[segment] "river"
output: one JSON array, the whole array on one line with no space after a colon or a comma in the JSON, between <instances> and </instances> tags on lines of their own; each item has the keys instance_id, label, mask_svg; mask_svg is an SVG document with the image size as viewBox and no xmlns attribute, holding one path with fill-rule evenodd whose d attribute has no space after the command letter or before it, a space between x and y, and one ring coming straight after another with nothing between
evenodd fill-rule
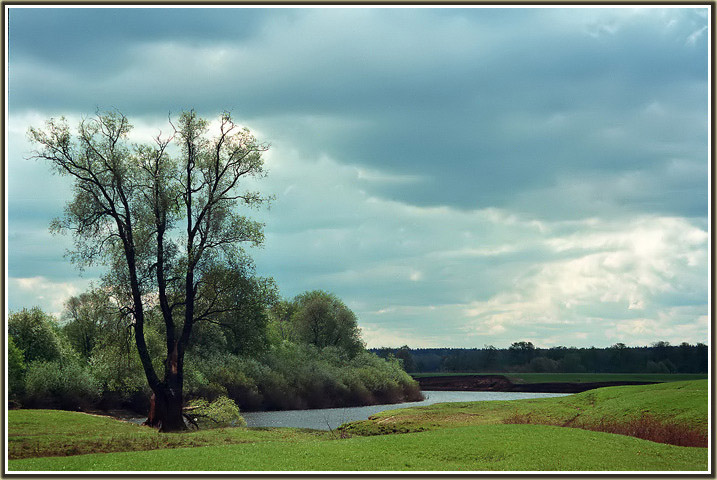
<instances>
[{"instance_id":1,"label":"river","mask_svg":"<svg viewBox=\"0 0 717 480\"><path fill-rule=\"evenodd\" d=\"M381 411L446 402L487 401L541 398L563 396L567 394L543 393L511 392L437 391L423 391L426 400L418 402L410 402L397 404L375 405L370 406L337 408L302 410L245 412L240 413L245 419L248 427L283 427L306 428L325 430L334 429L346 422L368 419L366 418Z\"/></svg>"}]
</instances>

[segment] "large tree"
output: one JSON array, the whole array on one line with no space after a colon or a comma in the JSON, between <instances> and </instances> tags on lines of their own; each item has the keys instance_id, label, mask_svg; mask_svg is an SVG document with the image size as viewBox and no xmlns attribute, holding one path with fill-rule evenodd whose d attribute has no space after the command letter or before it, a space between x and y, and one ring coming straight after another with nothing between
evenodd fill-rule
<instances>
[{"instance_id":1,"label":"large tree","mask_svg":"<svg viewBox=\"0 0 717 480\"><path fill-rule=\"evenodd\" d=\"M65 118L48 120L44 128L30 128L29 137L38 147L32 157L48 161L55 171L74 180L73 198L67 205L63 216L53 221L52 230L59 233L72 232L75 243L71 257L81 267L97 263L109 267L103 281L132 323L136 345L148 383L153 393L148 423L165 431L184 429L182 406L184 355L197 322L215 322L240 308L224 283L248 259L240 247L245 243L256 245L263 243L263 225L240 214L239 207L256 208L269 200L257 192L242 190L242 179L264 176L262 153L268 149L246 129L235 124L228 113L221 115L214 136L209 135L210 123L192 111L182 113L176 122L170 121L171 136L158 135L148 144L131 144L128 137L132 127L126 117L117 111L99 113L81 121L74 136ZM144 327L148 312L153 309L160 310L166 337L166 352L163 371L158 373L151 361L144 334Z\"/></svg>"}]
</instances>

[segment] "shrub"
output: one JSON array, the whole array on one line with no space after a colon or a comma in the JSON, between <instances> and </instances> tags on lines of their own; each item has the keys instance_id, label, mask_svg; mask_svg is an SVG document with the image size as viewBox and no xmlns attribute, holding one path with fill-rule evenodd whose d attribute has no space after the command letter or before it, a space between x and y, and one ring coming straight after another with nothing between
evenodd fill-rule
<instances>
[{"instance_id":1,"label":"shrub","mask_svg":"<svg viewBox=\"0 0 717 480\"><path fill-rule=\"evenodd\" d=\"M528 365L528 371L532 372L545 373L558 372L560 365L558 361L542 356L539 357L536 357L531 360Z\"/></svg>"},{"instance_id":2,"label":"shrub","mask_svg":"<svg viewBox=\"0 0 717 480\"><path fill-rule=\"evenodd\" d=\"M204 399L200 399L189 402L185 408L187 414L198 428L212 428L246 426L246 421L241 417L239 409L234 401L225 396L221 396L211 403Z\"/></svg>"},{"instance_id":3,"label":"shrub","mask_svg":"<svg viewBox=\"0 0 717 480\"><path fill-rule=\"evenodd\" d=\"M238 403L240 408L253 410L260 409L263 403L263 398L253 378L247 374L247 370L258 374L258 365L255 361L241 358L235 355L227 354L223 355L213 354L204 358L197 358L189 357L185 369L185 395L189 398L201 398L212 400L224 395Z\"/></svg>"},{"instance_id":4,"label":"shrub","mask_svg":"<svg viewBox=\"0 0 717 480\"><path fill-rule=\"evenodd\" d=\"M69 361L64 362L58 361L46 362L38 361L30 364L27 372L26 383L27 400L30 405L42 407L58 407L64 409L75 409L89 406L99 398L100 390L99 382L92 376L88 369L75 362Z\"/></svg>"},{"instance_id":5,"label":"shrub","mask_svg":"<svg viewBox=\"0 0 717 480\"><path fill-rule=\"evenodd\" d=\"M651 441L681 446L700 447L708 447L708 441L707 432L694 429L688 426L675 423L664 422L648 414L644 414L639 417L628 419L619 419L603 418L598 421L578 422L569 421L565 422L552 420L533 416L529 413L519 413L515 412L502 420L504 424L550 424L574 428L631 436Z\"/></svg>"},{"instance_id":6,"label":"shrub","mask_svg":"<svg viewBox=\"0 0 717 480\"><path fill-rule=\"evenodd\" d=\"M403 370L398 360L385 361L366 351L354 355L337 346L319 348L311 344L300 344L284 341L275 345L258 359L228 354L222 355L212 354L203 358L189 357L185 370L185 393L188 398L201 398L212 400L224 395L236 402L242 410L258 410L321 408L423 400L418 383Z\"/></svg>"},{"instance_id":7,"label":"shrub","mask_svg":"<svg viewBox=\"0 0 717 480\"><path fill-rule=\"evenodd\" d=\"M56 322L52 317L36 307L29 310L24 309L18 312L11 313L8 318L8 334L13 337L16 346L22 350L27 363L34 361L53 361L59 359L61 354Z\"/></svg>"},{"instance_id":8,"label":"shrub","mask_svg":"<svg viewBox=\"0 0 717 480\"><path fill-rule=\"evenodd\" d=\"M281 372L266 367L264 374L258 377L257 388L261 393L263 400L263 408L268 410L299 409L310 408L311 406L307 401L307 395L303 392L299 391L283 376Z\"/></svg>"},{"instance_id":9,"label":"shrub","mask_svg":"<svg viewBox=\"0 0 717 480\"><path fill-rule=\"evenodd\" d=\"M418 383L402 369L400 361L394 358L383 360L371 353L365 351L352 360L350 365L358 367L358 373L367 389L372 392L379 402L394 403L406 401L418 401L423 399Z\"/></svg>"},{"instance_id":10,"label":"shrub","mask_svg":"<svg viewBox=\"0 0 717 480\"><path fill-rule=\"evenodd\" d=\"M109 406L115 403L123 404L128 403L137 404L137 397L144 396L148 398L151 394L136 349L130 345L128 349L118 344L113 344L104 346L95 346L90 359L89 367L93 377L97 380L102 392L103 402Z\"/></svg>"},{"instance_id":11,"label":"shrub","mask_svg":"<svg viewBox=\"0 0 717 480\"><path fill-rule=\"evenodd\" d=\"M576 426L584 429L626 435L656 442L680 446L699 447L708 447L708 441L707 432L691 428L689 426L661 421L648 414L644 414L640 417L621 421L603 418L598 422L578 424Z\"/></svg>"},{"instance_id":12,"label":"shrub","mask_svg":"<svg viewBox=\"0 0 717 480\"><path fill-rule=\"evenodd\" d=\"M15 400L24 394L25 386L25 373L26 367L22 350L16 346L12 336L8 336L8 380L9 396Z\"/></svg>"},{"instance_id":13,"label":"shrub","mask_svg":"<svg viewBox=\"0 0 717 480\"><path fill-rule=\"evenodd\" d=\"M344 372L342 376L342 381L346 386L349 392L349 396L347 404L354 405L368 405L375 404L376 400L373 394L365 385L355 369L349 369Z\"/></svg>"},{"instance_id":14,"label":"shrub","mask_svg":"<svg viewBox=\"0 0 717 480\"><path fill-rule=\"evenodd\" d=\"M646 369L647 373L675 373L676 369L673 363L669 359L657 362L652 361L648 361L646 365Z\"/></svg>"}]
</instances>

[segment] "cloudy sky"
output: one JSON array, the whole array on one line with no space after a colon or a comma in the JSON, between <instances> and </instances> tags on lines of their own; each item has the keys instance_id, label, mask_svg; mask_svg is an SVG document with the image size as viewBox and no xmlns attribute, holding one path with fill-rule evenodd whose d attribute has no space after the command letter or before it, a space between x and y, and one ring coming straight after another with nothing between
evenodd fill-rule
<instances>
[{"instance_id":1,"label":"cloudy sky","mask_svg":"<svg viewBox=\"0 0 717 480\"><path fill-rule=\"evenodd\" d=\"M167 113L192 108L211 118L227 110L272 146L266 158L269 174L259 187L277 198L270 210L251 214L266 223L266 246L253 252L259 274L273 276L286 298L314 288L336 292L357 314L368 346L457 347L506 346L523 339L541 346L644 345L658 340L708 342L708 113L708 8L210 8L10 8L8 18L8 119L6 130L8 309L36 306L59 313L66 298L82 291L103 272L89 269L82 275L62 256L72 240L48 234L48 225L72 195L69 184L29 157L26 130L60 114L75 122L99 109L118 108L135 124L133 139L145 141L168 127Z\"/></svg>"}]
</instances>

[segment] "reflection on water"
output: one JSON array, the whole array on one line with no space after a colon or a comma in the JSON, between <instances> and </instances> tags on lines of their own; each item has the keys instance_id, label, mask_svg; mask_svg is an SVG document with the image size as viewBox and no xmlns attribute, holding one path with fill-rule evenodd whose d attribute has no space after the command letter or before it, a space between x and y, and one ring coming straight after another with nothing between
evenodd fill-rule
<instances>
[{"instance_id":1,"label":"reflection on water","mask_svg":"<svg viewBox=\"0 0 717 480\"><path fill-rule=\"evenodd\" d=\"M257 412L241 412L249 427L284 427L307 428L326 430L334 429L346 422L367 419L369 416L385 410L427 405L446 402L485 401L525 399L554 397L567 395L561 394L514 392L477 392L455 391L423 391L426 401L395 404L339 408Z\"/></svg>"}]
</instances>

